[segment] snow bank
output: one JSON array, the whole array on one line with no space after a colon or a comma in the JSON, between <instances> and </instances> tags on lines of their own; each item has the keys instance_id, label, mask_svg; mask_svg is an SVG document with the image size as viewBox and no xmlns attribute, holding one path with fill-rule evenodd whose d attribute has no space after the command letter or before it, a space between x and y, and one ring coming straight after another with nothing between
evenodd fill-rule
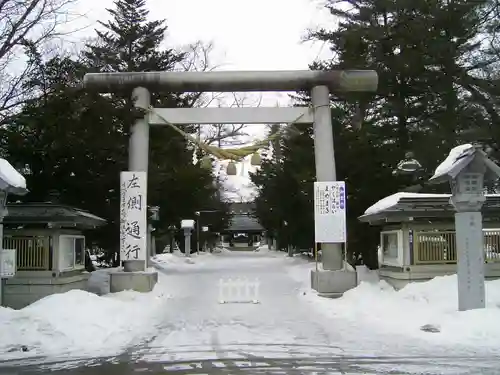
<instances>
[{"instance_id":1,"label":"snow bank","mask_svg":"<svg viewBox=\"0 0 500 375\"><path fill-rule=\"evenodd\" d=\"M186 257L185 254L179 251L175 251L174 253L170 253L158 254L152 258L153 262L158 266L164 269L172 268L179 269L187 267L192 268L197 266L200 267L205 267L212 264L216 262L220 259L216 253L212 254L203 252L197 253L192 253L190 257ZM221 249L220 253L231 253L230 251L222 250Z\"/></svg>"},{"instance_id":2,"label":"snow bank","mask_svg":"<svg viewBox=\"0 0 500 375\"><path fill-rule=\"evenodd\" d=\"M0 340L0 359L25 358L35 356L80 357L110 356L119 354L128 347L141 342L154 335L168 301L160 276L159 282L152 293L140 293L128 291L105 296L100 296L80 290L73 290L66 293L50 295L21 310L14 310L7 308L0 308L0 329L2 333ZM22 346L27 347L26 353L21 350Z\"/></svg>"},{"instance_id":3,"label":"snow bank","mask_svg":"<svg viewBox=\"0 0 500 375\"><path fill-rule=\"evenodd\" d=\"M115 272L120 268L104 268L102 269L97 269L91 273L87 283L87 291L99 295L104 295L110 293L109 284L110 272Z\"/></svg>"},{"instance_id":4,"label":"snow bank","mask_svg":"<svg viewBox=\"0 0 500 375\"><path fill-rule=\"evenodd\" d=\"M342 298L334 300L320 298L309 292L306 297L325 315L350 321L352 325L368 327L374 331L380 330L386 333L404 335L409 338L422 339L432 343L469 346L476 348L490 348L496 351L500 343L500 280L486 281L487 308L462 312L458 312L457 287L457 280L456 275L439 277L427 282L410 284L401 290L396 292L387 282L371 283L363 282L357 287L345 293ZM425 325L431 325L437 327L440 332L434 333L425 332L420 329Z\"/></svg>"},{"instance_id":5,"label":"snow bank","mask_svg":"<svg viewBox=\"0 0 500 375\"><path fill-rule=\"evenodd\" d=\"M0 157L0 178L8 184L16 188L26 189L26 181L24 177L6 160Z\"/></svg>"},{"instance_id":6,"label":"snow bank","mask_svg":"<svg viewBox=\"0 0 500 375\"><path fill-rule=\"evenodd\" d=\"M153 257L152 260L159 265L163 265L192 264L194 263L194 258L197 258L198 254L194 253L189 257L186 257L185 254L179 251L175 251L174 253L168 253L158 254Z\"/></svg>"},{"instance_id":7,"label":"snow bank","mask_svg":"<svg viewBox=\"0 0 500 375\"><path fill-rule=\"evenodd\" d=\"M364 282L371 283L379 283L380 281L379 277L378 270L371 270L365 265L360 265L355 267L357 274L357 279L358 285Z\"/></svg>"},{"instance_id":8,"label":"snow bank","mask_svg":"<svg viewBox=\"0 0 500 375\"><path fill-rule=\"evenodd\" d=\"M264 253L265 252L269 252L270 250L268 245L260 245L262 246L258 246L254 251L256 252L260 252Z\"/></svg>"},{"instance_id":9,"label":"snow bank","mask_svg":"<svg viewBox=\"0 0 500 375\"><path fill-rule=\"evenodd\" d=\"M218 246L211 252L216 253L231 253L232 251L225 247L221 246Z\"/></svg>"}]
</instances>

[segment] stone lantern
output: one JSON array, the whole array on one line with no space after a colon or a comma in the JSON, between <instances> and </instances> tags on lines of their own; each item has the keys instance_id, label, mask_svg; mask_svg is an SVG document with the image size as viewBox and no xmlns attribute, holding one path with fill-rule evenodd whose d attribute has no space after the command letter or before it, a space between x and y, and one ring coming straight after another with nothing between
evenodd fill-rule
<instances>
[{"instance_id":1,"label":"stone lantern","mask_svg":"<svg viewBox=\"0 0 500 375\"><path fill-rule=\"evenodd\" d=\"M184 232L185 242L185 255L186 257L190 257L191 253L191 235L193 230L195 226L195 221L191 219L186 219L181 221L181 230L182 228Z\"/></svg>"},{"instance_id":2,"label":"stone lantern","mask_svg":"<svg viewBox=\"0 0 500 375\"><path fill-rule=\"evenodd\" d=\"M439 165L429 183L437 183L450 182L452 195L450 201L455 209L455 223L457 255L458 301L460 311L485 307L484 262L484 252L481 208L486 199L484 185L485 180L497 180L500 176L500 167L494 163L480 147L469 144L464 144L451 150L448 157Z\"/></svg>"}]
</instances>

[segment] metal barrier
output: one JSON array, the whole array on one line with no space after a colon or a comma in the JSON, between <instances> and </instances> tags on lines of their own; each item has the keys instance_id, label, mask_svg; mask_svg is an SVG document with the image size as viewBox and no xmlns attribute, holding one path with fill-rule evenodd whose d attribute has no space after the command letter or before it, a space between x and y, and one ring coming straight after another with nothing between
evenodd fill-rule
<instances>
[{"instance_id":1,"label":"metal barrier","mask_svg":"<svg viewBox=\"0 0 500 375\"><path fill-rule=\"evenodd\" d=\"M230 278L225 280L220 278L219 283L219 303L259 303L259 295L260 283L259 279L251 280L244 278L240 278L232 279Z\"/></svg>"}]
</instances>

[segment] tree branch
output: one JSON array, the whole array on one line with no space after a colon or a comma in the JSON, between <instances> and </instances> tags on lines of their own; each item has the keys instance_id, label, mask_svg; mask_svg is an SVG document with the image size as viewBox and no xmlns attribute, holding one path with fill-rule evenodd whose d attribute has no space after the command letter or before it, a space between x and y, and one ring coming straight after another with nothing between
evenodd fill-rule
<instances>
[{"instance_id":1,"label":"tree branch","mask_svg":"<svg viewBox=\"0 0 500 375\"><path fill-rule=\"evenodd\" d=\"M61 30L63 26L73 21L70 8L78 0L0 0L0 60L2 84L0 88L0 117L8 117L16 107L25 102L30 93L30 88L23 85L26 79L37 65L29 56L32 49L43 50L45 46L56 38L70 33Z\"/></svg>"}]
</instances>

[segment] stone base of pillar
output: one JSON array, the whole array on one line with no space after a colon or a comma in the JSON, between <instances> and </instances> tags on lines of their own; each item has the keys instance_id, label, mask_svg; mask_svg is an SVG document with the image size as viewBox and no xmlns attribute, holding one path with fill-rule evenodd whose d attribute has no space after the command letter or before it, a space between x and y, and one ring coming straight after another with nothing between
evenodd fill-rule
<instances>
[{"instance_id":1,"label":"stone base of pillar","mask_svg":"<svg viewBox=\"0 0 500 375\"><path fill-rule=\"evenodd\" d=\"M357 273L349 270L337 270L333 271L325 270L311 270L311 287L318 292L319 296L330 298L338 298L342 296L344 292L345 292L356 287L357 283Z\"/></svg>"},{"instance_id":2,"label":"stone base of pillar","mask_svg":"<svg viewBox=\"0 0 500 375\"><path fill-rule=\"evenodd\" d=\"M132 290L144 293L151 292L156 284L158 280L158 273L154 271L125 272L119 271L114 272L110 273L110 293L115 293L127 290Z\"/></svg>"},{"instance_id":3,"label":"stone base of pillar","mask_svg":"<svg viewBox=\"0 0 500 375\"><path fill-rule=\"evenodd\" d=\"M144 271L146 263L146 261L144 260L136 259L138 260L132 259L128 259L130 260L125 260L121 263L123 263L123 270L126 272L137 272Z\"/></svg>"}]
</instances>

